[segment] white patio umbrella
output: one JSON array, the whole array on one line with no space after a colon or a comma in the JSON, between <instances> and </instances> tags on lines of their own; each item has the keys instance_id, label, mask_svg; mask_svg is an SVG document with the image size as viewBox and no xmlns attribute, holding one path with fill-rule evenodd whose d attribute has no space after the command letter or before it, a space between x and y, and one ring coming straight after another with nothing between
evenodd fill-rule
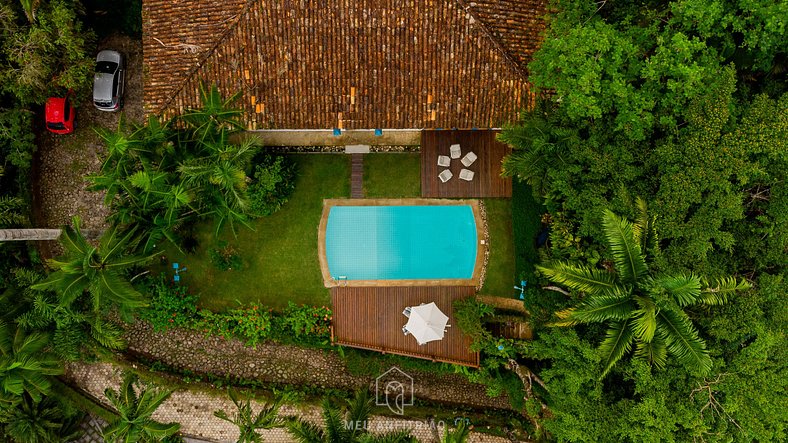
<instances>
[{"instance_id":1,"label":"white patio umbrella","mask_svg":"<svg viewBox=\"0 0 788 443\"><path fill-rule=\"evenodd\" d=\"M434 302L414 307L411 308L409 319L405 327L410 334L416 339L419 344L423 344L431 341L443 339L444 335L444 331L448 322L448 317L436 306Z\"/></svg>"}]
</instances>

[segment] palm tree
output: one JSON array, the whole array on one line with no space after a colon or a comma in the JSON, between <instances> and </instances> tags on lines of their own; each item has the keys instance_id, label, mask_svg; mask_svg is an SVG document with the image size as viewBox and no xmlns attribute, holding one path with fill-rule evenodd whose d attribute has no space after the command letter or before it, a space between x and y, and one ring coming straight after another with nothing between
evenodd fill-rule
<instances>
[{"instance_id":1,"label":"palm tree","mask_svg":"<svg viewBox=\"0 0 788 443\"><path fill-rule=\"evenodd\" d=\"M710 281L694 274L659 275L650 270L646 262L647 252L657 252L653 219L648 217L645 203L638 198L638 218L634 225L605 209L603 216L603 229L607 244L612 254L615 273L563 261L552 262L537 268L552 281L587 295L578 306L558 312L556 326L569 326L582 323L609 323L609 329L599 348L603 355L603 376L631 349L632 341L636 343L635 356L646 360L658 368L665 367L668 352L685 365L703 374L710 372L712 363L704 342L683 309L693 305L719 305L725 303L730 294L751 287L745 280L739 282L733 277L718 278Z\"/></svg>"},{"instance_id":2,"label":"palm tree","mask_svg":"<svg viewBox=\"0 0 788 443\"><path fill-rule=\"evenodd\" d=\"M119 391L109 388L105 389L105 396L118 413L117 417L110 421L103 431L104 440L109 443L155 442L173 435L180 429L180 424L176 423L163 424L155 421L151 418L156 409L171 395L173 391L150 389L146 386L141 386L135 392L135 384L138 378L132 373L125 373Z\"/></svg>"},{"instance_id":3,"label":"palm tree","mask_svg":"<svg viewBox=\"0 0 788 443\"><path fill-rule=\"evenodd\" d=\"M130 254L129 250L133 249L136 243L134 229L123 232L116 226L102 235L97 248L88 243L81 230L79 217L74 217L73 222L74 227L65 227L60 240L66 252L64 256L48 263L57 270L42 282L32 286L33 289L46 290L52 289L60 294L62 305L69 305L86 290L90 293L94 312L99 310L106 301L116 302L121 313L127 313L130 309L142 307L146 305L142 295L134 289L123 273L133 266L139 265L153 258L156 254L147 256Z\"/></svg>"},{"instance_id":4,"label":"palm tree","mask_svg":"<svg viewBox=\"0 0 788 443\"><path fill-rule=\"evenodd\" d=\"M53 352L64 360L76 360L82 356L84 350L94 350L101 347L113 350L122 349L125 345L120 327L107 320L101 312L95 312L84 298L79 298L68 304L63 304L56 294L50 291L36 290L30 288L44 279L41 273L29 268L19 268L12 271L13 276L0 298L0 302L4 302L4 317L15 321L20 326L29 330L50 331L52 335L51 342Z\"/></svg>"},{"instance_id":5,"label":"palm tree","mask_svg":"<svg viewBox=\"0 0 788 443\"><path fill-rule=\"evenodd\" d=\"M24 393L35 401L39 401L51 391L50 376L62 374L63 370L59 360L48 352L49 335L39 332L27 332L21 328L12 328L4 322L0 320L0 401L11 402L19 399Z\"/></svg>"},{"instance_id":6,"label":"palm tree","mask_svg":"<svg viewBox=\"0 0 788 443\"><path fill-rule=\"evenodd\" d=\"M56 443L76 440L81 433L78 426L79 420L83 417L81 413L66 415L63 406L52 397L45 397L40 403L25 394L20 401L2 408L0 412L0 423L4 424L3 430L7 436L12 438L14 442L23 443Z\"/></svg>"},{"instance_id":7,"label":"palm tree","mask_svg":"<svg viewBox=\"0 0 788 443\"><path fill-rule=\"evenodd\" d=\"M393 443L416 442L415 438L411 436L409 432L404 430L391 432L381 435L370 434L365 426L371 412L371 403L367 391L362 389L358 391L353 399L348 401L348 409L344 417L339 408L334 407L327 398L323 400L322 405L323 428L302 419L290 418L287 422L288 432L300 443L350 443L359 442L370 443L381 442Z\"/></svg>"},{"instance_id":8,"label":"palm tree","mask_svg":"<svg viewBox=\"0 0 788 443\"><path fill-rule=\"evenodd\" d=\"M472 427L468 425L465 421L460 421L458 425L454 429L450 429L448 426L445 428L443 438L441 439L441 443L464 443L468 440L470 433Z\"/></svg>"},{"instance_id":9,"label":"palm tree","mask_svg":"<svg viewBox=\"0 0 788 443\"><path fill-rule=\"evenodd\" d=\"M284 420L277 415L280 407L280 402L278 401L271 405L266 404L256 415L253 415L251 401L247 398L243 403L239 400L236 393L230 389L229 395L238 410L231 419L224 410L215 410L214 415L219 418L234 424L239 428L240 435L237 443L260 443L263 441L261 436L257 432L258 429L271 429L285 426Z\"/></svg>"},{"instance_id":10,"label":"palm tree","mask_svg":"<svg viewBox=\"0 0 788 443\"><path fill-rule=\"evenodd\" d=\"M198 109L188 109L182 115L182 119L192 131L194 140L201 143L211 140L215 140L215 136L226 130L238 130L243 129L243 125L238 120L243 114L242 110L230 107L240 97L240 91L227 99L223 98L216 84L212 83L210 89L206 88L205 83L200 83L200 90L202 107Z\"/></svg>"},{"instance_id":11,"label":"palm tree","mask_svg":"<svg viewBox=\"0 0 788 443\"><path fill-rule=\"evenodd\" d=\"M580 137L576 130L561 127L557 122L549 121L539 106L531 111L524 111L519 125L505 128L497 137L500 141L513 147L514 151L505 157L502 164L502 175L510 177L514 176L524 181L533 188L534 192L544 197L550 192L550 178L547 171L557 169L552 167L564 161L562 156L580 143ZM541 107L550 105L545 104Z\"/></svg>"}]
</instances>

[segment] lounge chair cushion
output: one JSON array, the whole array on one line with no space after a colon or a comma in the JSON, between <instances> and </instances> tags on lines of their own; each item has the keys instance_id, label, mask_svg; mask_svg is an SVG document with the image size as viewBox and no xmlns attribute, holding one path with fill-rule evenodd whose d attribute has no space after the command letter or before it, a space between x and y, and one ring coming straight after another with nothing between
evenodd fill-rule
<instances>
[{"instance_id":1,"label":"lounge chair cushion","mask_svg":"<svg viewBox=\"0 0 788 443\"><path fill-rule=\"evenodd\" d=\"M439 178L441 182L445 183L453 177L453 176L452 172L448 169L446 169L439 174Z\"/></svg>"},{"instance_id":2,"label":"lounge chair cushion","mask_svg":"<svg viewBox=\"0 0 788 443\"><path fill-rule=\"evenodd\" d=\"M459 178L463 180L469 181L473 180L475 174L473 171L466 169L462 169L459 174Z\"/></svg>"},{"instance_id":3,"label":"lounge chair cushion","mask_svg":"<svg viewBox=\"0 0 788 443\"><path fill-rule=\"evenodd\" d=\"M454 144L450 146L450 155L452 159L455 159L460 158L461 154L461 149L459 144Z\"/></svg>"},{"instance_id":4,"label":"lounge chair cushion","mask_svg":"<svg viewBox=\"0 0 788 443\"><path fill-rule=\"evenodd\" d=\"M465 167L469 167L471 165L476 161L477 157L477 156L473 151L469 151L462 159L461 162Z\"/></svg>"},{"instance_id":5,"label":"lounge chair cushion","mask_svg":"<svg viewBox=\"0 0 788 443\"><path fill-rule=\"evenodd\" d=\"M441 155L439 155L438 158L438 163L437 161L438 166L447 167L451 166L450 165L451 160L449 156Z\"/></svg>"}]
</instances>

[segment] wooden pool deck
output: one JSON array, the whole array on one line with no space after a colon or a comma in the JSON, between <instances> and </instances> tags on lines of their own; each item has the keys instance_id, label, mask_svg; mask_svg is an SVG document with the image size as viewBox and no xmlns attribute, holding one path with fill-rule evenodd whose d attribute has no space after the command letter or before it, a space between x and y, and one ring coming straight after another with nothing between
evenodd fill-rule
<instances>
[{"instance_id":1,"label":"wooden pool deck","mask_svg":"<svg viewBox=\"0 0 788 443\"><path fill-rule=\"evenodd\" d=\"M332 333L332 342L336 344L375 351L474 367L479 367L479 354L470 350L470 338L464 335L457 326L452 302L475 295L474 286L438 286L420 287L408 286L406 287L333 287L331 291L333 310ZM419 345L412 336L403 334L402 327L408 320L402 313L405 307L416 306L433 301L449 318L449 326L443 339Z\"/></svg>"},{"instance_id":2,"label":"wooden pool deck","mask_svg":"<svg viewBox=\"0 0 788 443\"><path fill-rule=\"evenodd\" d=\"M493 130L423 130L421 137L421 186L422 198L463 198L512 197L512 179L501 177L501 165L503 158L511 152L511 148L495 139L499 131ZM446 168L437 165L438 155L449 155L449 149L452 144L460 144L462 157L472 150L477 156L477 160L467 168L475 173L474 178L470 181L461 180L459 176L461 169L465 168L458 159L452 159L449 168L454 176L443 184L437 175Z\"/></svg>"}]
</instances>

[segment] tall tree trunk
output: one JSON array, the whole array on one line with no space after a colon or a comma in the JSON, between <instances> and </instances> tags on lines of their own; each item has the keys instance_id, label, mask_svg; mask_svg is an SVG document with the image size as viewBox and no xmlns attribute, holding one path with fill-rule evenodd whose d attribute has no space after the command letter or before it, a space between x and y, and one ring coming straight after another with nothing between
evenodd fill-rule
<instances>
[{"instance_id":1,"label":"tall tree trunk","mask_svg":"<svg viewBox=\"0 0 788 443\"><path fill-rule=\"evenodd\" d=\"M0 242L7 241L33 241L58 240L62 232L62 229L0 229ZM82 230L83 235L88 239L98 239L104 231L95 230Z\"/></svg>"},{"instance_id":2,"label":"tall tree trunk","mask_svg":"<svg viewBox=\"0 0 788 443\"><path fill-rule=\"evenodd\" d=\"M57 240L61 234L61 229L0 229L0 241L29 241L52 240Z\"/></svg>"}]
</instances>

